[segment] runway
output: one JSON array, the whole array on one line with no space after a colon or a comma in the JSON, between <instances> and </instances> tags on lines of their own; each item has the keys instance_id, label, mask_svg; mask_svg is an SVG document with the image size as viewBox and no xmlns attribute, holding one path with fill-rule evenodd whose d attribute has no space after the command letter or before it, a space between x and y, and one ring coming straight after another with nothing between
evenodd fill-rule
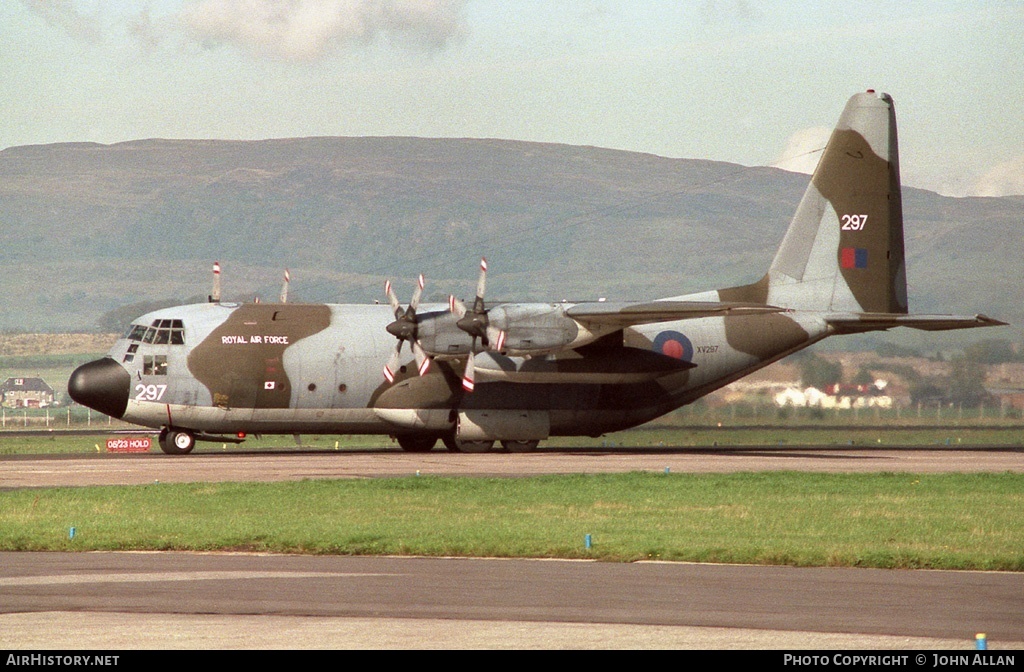
<instances>
[{"instance_id":1,"label":"runway","mask_svg":"<svg viewBox=\"0 0 1024 672\"><path fill-rule=\"evenodd\" d=\"M401 477L417 474L514 477L544 474L603 473L638 471L685 473L726 473L740 471L816 471L832 473L877 472L935 473L964 472L1024 472L1024 449L1000 447L961 449L921 449L858 447L840 448L832 447L775 448L755 447L624 449L585 448L577 449L543 449L534 453L499 453L455 454L437 450L422 455L397 450L327 451L260 453L230 449L222 453L199 453L186 456L167 456L159 453L31 456L0 456L0 488L99 485L135 485L162 482L274 481L312 479Z\"/></svg>"},{"instance_id":2,"label":"runway","mask_svg":"<svg viewBox=\"0 0 1024 672\"><path fill-rule=\"evenodd\" d=\"M972 647L976 632L985 632L993 648L1024 647L1023 575L1006 573L909 571L709 565L678 563L608 563L565 561L162 553L1 553L0 648L98 648L563 648L964 649Z\"/></svg>"},{"instance_id":3,"label":"runway","mask_svg":"<svg viewBox=\"0 0 1024 672\"><path fill-rule=\"evenodd\" d=\"M985 632L991 648L1024 648L1024 575L1012 573L729 566L676 563L603 563L574 561L160 553L0 553L0 647L17 649L256 648L527 648L972 649L976 632ZM523 454L412 454L384 451L277 454L116 455L0 458L0 488L165 482L395 477L420 473L516 476L538 473L588 473L669 469L674 473L778 469L832 472L1024 471L1024 453L1015 449L929 450L863 449L666 449L650 450L562 450Z\"/></svg>"}]
</instances>

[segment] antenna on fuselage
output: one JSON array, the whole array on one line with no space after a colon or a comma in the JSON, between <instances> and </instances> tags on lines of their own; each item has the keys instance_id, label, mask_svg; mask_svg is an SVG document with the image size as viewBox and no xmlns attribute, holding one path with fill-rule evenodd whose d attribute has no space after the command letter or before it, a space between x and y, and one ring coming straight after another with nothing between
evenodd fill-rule
<instances>
[{"instance_id":1,"label":"antenna on fuselage","mask_svg":"<svg viewBox=\"0 0 1024 672\"><path fill-rule=\"evenodd\" d=\"M280 295L280 303L287 303L288 291L289 290L290 276L288 269L285 269L284 274L283 283Z\"/></svg>"},{"instance_id":2,"label":"antenna on fuselage","mask_svg":"<svg viewBox=\"0 0 1024 672\"><path fill-rule=\"evenodd\" d=\"M221 297L221 281L220 277L221 273L219 262L214 262L213 267L213 278L212 291L209 297L209 302L214 303L220 303Z\"/></svg>"}]
</instances>

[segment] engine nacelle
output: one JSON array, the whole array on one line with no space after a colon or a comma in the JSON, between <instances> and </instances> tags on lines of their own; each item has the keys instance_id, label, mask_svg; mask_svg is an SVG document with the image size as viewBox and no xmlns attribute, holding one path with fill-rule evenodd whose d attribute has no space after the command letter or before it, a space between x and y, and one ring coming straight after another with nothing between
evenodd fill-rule
<instances>
[{"instance_id":1,"label":"engine nacelle","mask_svg":"<svg viewBox=\"0 0 1024 672\"><path fill-rule=\"evenodd\" d=\"M512 355L538 355L565 349L578 340L581 330L580 325L574 320L566 316L561 304L539 304L520 304L500 305L488 311L490 326L505 332L504 345L500 352Z\"/></svg>"},{"instance_id":2,"label":"engine nacelle","mask_svg":"<svg viewBox=\"0 0 1024 672\"><path fill-rule=\"evenodd\" d=\"M418 315L417 332L417 342L429 355L439 357L456 357L468 354L472 346L472 340L471 336L457 327L456 323L458 318L448 310L423 313Z\"/></svg>"},{"instance_id":3,"label":"engine nacelle","mask_svg":"<svg viewBox=\"0 0 1024 672\"><path fill-rule=\"evenodd\" d=\"M556 304L534 303L499 305L490 309L487 314L490 326L505 333L504 345L499 352L511 356L537 356L580 347L616 329L612 327L598 332L589 330L572 318L567 316L565 310L573 304ZM417 339L419 344L429 355L442 358L463 356L469 353L473 342L472 337L456 325L458 318L448 310L423 313L418 316ZM485 345L478 338L475 353L483 352L494 348L494 344Z\"/></svg>"}]
</instances>

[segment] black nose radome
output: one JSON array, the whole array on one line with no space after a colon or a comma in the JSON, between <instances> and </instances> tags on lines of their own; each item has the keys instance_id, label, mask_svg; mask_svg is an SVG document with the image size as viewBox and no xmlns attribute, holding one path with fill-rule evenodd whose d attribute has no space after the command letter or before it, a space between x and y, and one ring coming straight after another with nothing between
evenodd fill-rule
<instances>
[{"instance_id":1,"label":"black nose radome","mask_svg":"<svg viewBox=\"0 0 1024 672\"><path fill-rule=\"evenodd\" d=\"M131 376L122 366L109 357L83 364L73 372L68 383L68 393L75 402L119 419L125 414L131 386Z\"/></svg>"}]
</instances>

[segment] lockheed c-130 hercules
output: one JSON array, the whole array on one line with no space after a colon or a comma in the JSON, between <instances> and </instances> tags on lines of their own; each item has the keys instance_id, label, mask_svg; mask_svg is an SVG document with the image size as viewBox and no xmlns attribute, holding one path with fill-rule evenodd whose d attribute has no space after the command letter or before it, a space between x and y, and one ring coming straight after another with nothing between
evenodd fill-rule
<instances>
[{"instance_id":1,"label":"lockheed c-130 hercules","mask_svg":"<svg viewBox=\"0 0 1024 672\"><path fill-rule=\"evenodd\" d=\"M406 308L387 283L388 305L318 305L281 302L240 304L221 302L218 288L208 303L159 310L138 318L104 358L80 366L69 379L69 394L75 401L119 419L160 430L160 445L167 454L189 454L197 440L237 441L248 434L377 434L394 436L405 451L430 451L439 438L451 450L489 450L497 440L508 450L530 450L552 435L595 436L645 423L827 337L903 326L927 330L959 329L1004 324L984 316L913 315L908 312L902 209L895 118L891 96L870 90L849 99L766 275L752 284L638 303L484 303L486 262L482 263L475 301L469 307L452 298L447 305L420 305L422 275Z\"/></svg>"}]
</instances>

